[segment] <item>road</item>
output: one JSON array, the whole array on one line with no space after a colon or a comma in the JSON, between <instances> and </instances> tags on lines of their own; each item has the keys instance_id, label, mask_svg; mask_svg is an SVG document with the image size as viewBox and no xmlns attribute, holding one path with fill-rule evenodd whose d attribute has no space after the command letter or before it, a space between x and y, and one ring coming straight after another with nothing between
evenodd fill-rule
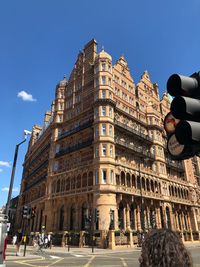
<instances>
[{"instance_id":1,"label":"road","mask_svg":"<svg viewBox=\"0 0 200 267\"><path fill-rule=\"evenodd\" d=\"M39 255L35 255L34 258L29 255L28 257L18 259L15 257L10 257L6 264L7 267L23 267L27 266L36 267L92 267L102 267L106 266L111 267L139 267L138 259L140 255L140 250L127 251L129 252L124 251L110 252L102 254L95 255L88 255L83 253L77 254L71 252L65 253L67 254L61 253L53 253L52 256L50 252ZM193 260L193 267L200 267L200 247L192 247L188 248L192 256Z\"/></svg>"}]
</instances>

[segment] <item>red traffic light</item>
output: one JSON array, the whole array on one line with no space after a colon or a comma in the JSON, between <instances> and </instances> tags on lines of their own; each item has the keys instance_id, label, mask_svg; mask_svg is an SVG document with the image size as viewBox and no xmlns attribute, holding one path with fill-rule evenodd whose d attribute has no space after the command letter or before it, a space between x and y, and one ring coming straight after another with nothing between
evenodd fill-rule
<instances>
[{"instance_id":1,"label":"red traffic light","mask_svg":"<svg viewBox=\"0 0 200 267\"><path fill-rule=\"evenodd\" d=\"M178 124L180 120L175 118L170 111L165 117L164 121L164 125L165 131L168 133L166 134L171 134L175 132L176 125Z\"/></svg>"}]
</instances>

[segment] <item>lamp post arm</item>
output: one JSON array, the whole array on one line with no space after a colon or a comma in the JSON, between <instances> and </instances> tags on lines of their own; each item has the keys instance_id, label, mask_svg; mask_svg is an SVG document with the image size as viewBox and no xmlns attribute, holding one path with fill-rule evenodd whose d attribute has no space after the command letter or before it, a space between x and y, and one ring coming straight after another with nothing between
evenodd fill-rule
<instances>
[{"instance_id":1,"label":"lamp post arm","mask_svg":"<svg viewBox=\"0 0 200 267\"><path fill-rule=\"evenodd\" d=\"M6 215L8 215L9 207L10 207L10 203L12 192L13 187L14 179L15 172L17 159L18 155L18 150L20 145L26 141L26 139L23 140L23 141L16 145L14 157L14 159L13 163L11 176L9 190L8 197L6 207L6 212L5 210Z\"/></svg>"}]
</instances>

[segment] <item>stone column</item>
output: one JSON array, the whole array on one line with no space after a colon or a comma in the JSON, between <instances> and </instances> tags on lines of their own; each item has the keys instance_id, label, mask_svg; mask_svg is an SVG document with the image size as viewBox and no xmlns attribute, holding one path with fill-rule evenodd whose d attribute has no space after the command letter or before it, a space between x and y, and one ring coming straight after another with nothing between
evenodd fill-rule
<instances>
[{"instance_id":1,"label":"stone column","mask_svg":"<svg viewBox=\"0 0 200 267\"><path fill-rule=\"evenodd\" d=\"M178 222L177 211L175 211L175 230L179 230L179 226Z\"/></svg>"},{"instance_id":2,"label":"stone column","mask_svg":"<svg viewBox=\"0 0 200 267\"><path fill-rule=\"evenodd\" d=\"M141 231L141 226L140 213L140 209L138 204L137 206L137 230L140 231Z\"/></svg>"},{"instance_id":3,"label":"stone column","mask_svg":"<svg viewBox=\"0 0 200 267\"><path fill-rule=\"evenodd\" d=\"M133 239L132 230L130 230L129 235L129 243L130 247L133 247Z\"/></svg>"},{"instance_id":4,"label":"stone column","mask_svg":"<svg viewBox=\"0 0 200 267\"><path fill-rule=\"evenodd\" d=\"M114 225L115 229L118 229L118 208L116 208L114 214Z\"/></svg>"},{"instance_id":5,"label":"stone column","mask_svg":"<svg viewBox=\"0 0 200 267\"><path fill-rule=\"evenodd\" d=\"M149 229L151 225L150 224L150 217L149 208L150 207L146 206L146 214L145 218L146 216L145 221L146 221L145 224L147 227L147 229Z\"/></svg>"},{"instance_id":6,"label":"stone column","mask_svg":"<svg viewBox=\"0 0 200 267\"><path fill-rule=\"evenodd\" d=\"M137 208L134 208L134 225L135 227L133 228L137 229Z\"/></svg>"},{"instance_id":7,"label":"stone column","mask_svg":"<svg viewBox=\"0 0 200 267\"><path fill-rule=\"evenodd\" d=\"M174 230L175 230L175 218L172 206L171 205L169 209L170 213L170 217L171 229Z\"/></svg>"},{"instance_id":8,"label":"stone column","mask_svg":"<svg viewBox=\"0 0 200 267\"><path fill-rule=\"evenodd\" d=\"M182 211L181 214L181 218L183 229L183 231L186 230L185 222L184 219L184 215Z\"/></svg>"},{"instance_id":9,"label":"stone column","mask_svg":"<svg viewBox=\"0 0 200 267\"><path fill-rule=\"evenodd\" d=\"M114 230L110 230L109 233L109 249L115 249L115 234Z\"/></svg>"},{"instance_id":10,"label":"stone column","mask_svg":"<svg viewBox=\"0 0 200 267\"><path fill-rule=\"evenodd\" d=\"M129 229L130 231L130 209L127 203L126 214L126 225L125 229Z\"/></svg>"},{"instance_id":11,"label":"stone column","mask_svg":"<svg viewBox=\"0 0 200 267\"><path fill-rule=\"evenodd\" d=\"M193 216L194 226L194 231L199 231L197 221L195 210L195 208L191 208L192 216Z\"/></svg>"},{"instance_id":12,"label":"stone column","mask_svg":"<svg viewBox=\"0 0 200 267\"><path fill-rule=\"evenodd\" d=\"M161 208L162 206L163 220L164 227L166 227L167 223L166 222L166 211L164 205L162 204Z\"/></svg>"},{"instance_id":13,"label":"stone column","mask_svg":"<svg viewBox=\"0 0 200 267\"><path fill-rule=\"evenodd\" d=\"M192 231L191 223L190 219L190 215L188 214L187 218L188 220L188 224L191 235L191 241L193 242L194 241Z\"/></svg>"},{"instance_id":14,"label":"stone column","mask_svg":"<svg viewBox=\"0 0 200 267\"><path fill-rule=\"evenodd\" d=\"M158 208L160 207L156 208L156 222L157 228L161 228L161 219L160 212L160 208Z\"/></svg>"},{"instance_id":15,"label":"stone column","mask_svg":"<svg viewBox=\"0 0 200 267\"><path fill-rule=\"evenodd\" d=\"M84 247L84 231L80 231L79 247L81 248Z\"/></svg>"},{"instance_id":16,"label":"stone column","mask_svg":"<svg viewBox=\"0 0 200 267\"><path fill-rule=\"evenodd\" d=\"M126 217L126 207L124 207L123 211L123 215L124 225L124 229L126 229L126 222L127 224Z\"/></svg>"}]
</instances>

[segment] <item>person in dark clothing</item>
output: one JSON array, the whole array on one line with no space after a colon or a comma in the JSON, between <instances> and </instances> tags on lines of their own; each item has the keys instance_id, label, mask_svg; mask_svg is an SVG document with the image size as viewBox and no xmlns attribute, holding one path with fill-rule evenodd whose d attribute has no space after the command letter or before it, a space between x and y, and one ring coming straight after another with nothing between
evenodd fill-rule
<instances>
[{"instance_id":1,"label":"person in dark clothing","mask_svg":"<svg viewBox=\"0 0 200 267\"><path fill-rule=\"evenodd\" d=\"M16 256L19 256L20 254L20 248L22 241L22 233L20 229L19 229L16 235L17 236L16 243Z\"/></svg>"}]
</instances>

